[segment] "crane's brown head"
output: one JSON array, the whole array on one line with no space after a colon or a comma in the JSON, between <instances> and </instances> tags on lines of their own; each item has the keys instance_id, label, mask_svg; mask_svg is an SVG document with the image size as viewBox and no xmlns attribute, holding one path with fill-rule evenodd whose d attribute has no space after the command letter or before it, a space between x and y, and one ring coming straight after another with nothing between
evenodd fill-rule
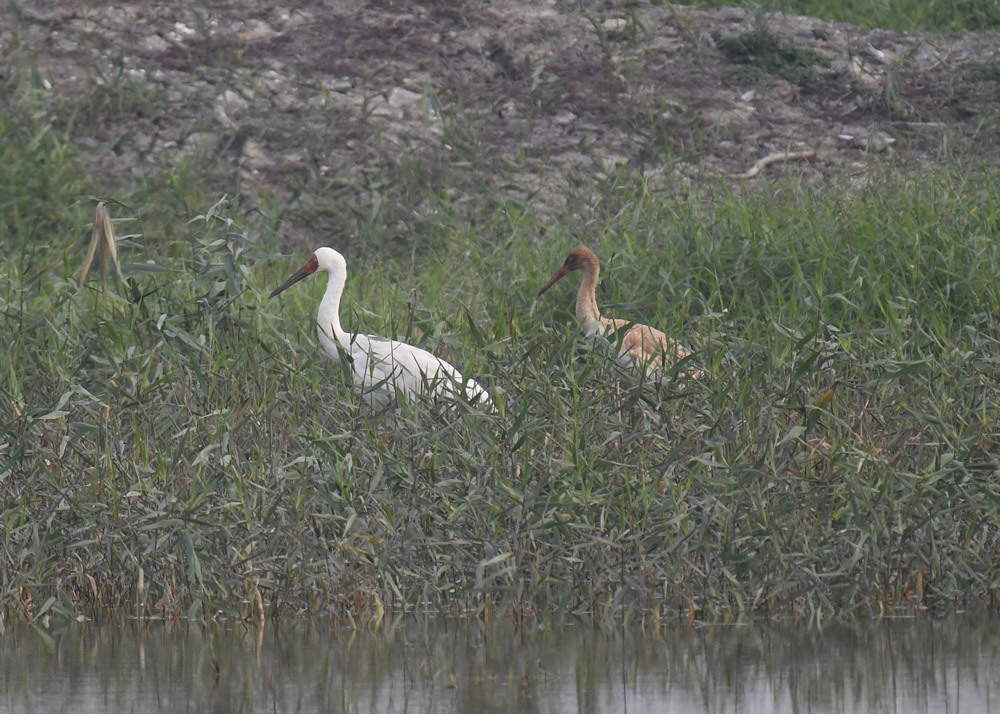
<instances>
[{"instance_id":1,"label":"crane's brown head","mask_svg":"<svg viewBox=\"0 0 1000 714\"><path fill-rule=\"evenodd\" d=\"M314 273L318 269L319 265L317 254L315 252L306 263L271 292L269 296L272 298L285 290L292 285Z\"/></svg>"},{"instance_id":2,"label":"crane's brown head","mask_svg":"<svg viewBox=\"0 0 1000 714\"><path fill-rule=\"evenodd\" d=\"M588 266L600 266L597 258L593 251L584 246L579 246L571 251L563 264L540 290L536 296L540 296L546 292L550 287L567 274L573 271L583 269Z\"/></svg>"}]
</instances>

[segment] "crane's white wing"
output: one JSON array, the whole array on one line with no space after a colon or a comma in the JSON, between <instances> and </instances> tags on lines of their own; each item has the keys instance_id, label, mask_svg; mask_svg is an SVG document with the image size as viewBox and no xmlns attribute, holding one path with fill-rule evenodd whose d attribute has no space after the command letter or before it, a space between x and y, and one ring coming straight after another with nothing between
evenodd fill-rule
<instances>
[{"instance_id":1,"label":"crane's white wing","mask_svg":"<svg viewBox=\"0 0 1000 714\"><path fill-rule=\"evenodd\" d=\"M363 371L356 371L365 392L384 390L406 397L411 397L422 394L440 395L449 399L455 399L461 394L464 382L466 398L491 403L488 392L473 380L464 381L462 376L453 366L423 349L405 343L359 335L356 344L361 354L355 356L355 368L363 367Z\"/></svg>"}]
</instances>

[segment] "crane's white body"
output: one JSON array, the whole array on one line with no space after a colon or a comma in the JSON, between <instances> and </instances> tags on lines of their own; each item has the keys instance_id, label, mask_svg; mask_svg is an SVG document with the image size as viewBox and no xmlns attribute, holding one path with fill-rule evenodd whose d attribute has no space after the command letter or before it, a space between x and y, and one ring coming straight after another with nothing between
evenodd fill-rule
<instances>
[{"instance_id":1,"label":"crane's white body","mask_svg":"<svg viewBox=\"0 0 1000 714\"><path fill-rule=\"evenodd\" d=\"M492 410L493 403L486 389L472 379L465 380L452 365L423 349L401 342L363 334L350 334L343 329L339 315L339 308L347 276L346 262L342 255L331 247L318 248L308 263L274 291L272 296L312 272L323 271L328 274L328 283L317 314L317 329L321 346L331 358L339 362L344 356L350 360L354 385L360 386L364 400L374 407L384 407L395 398L410 398L420 395L429 395L454 400L462 396L472 402L480 402Z\"/></svg>"}]
</instances>

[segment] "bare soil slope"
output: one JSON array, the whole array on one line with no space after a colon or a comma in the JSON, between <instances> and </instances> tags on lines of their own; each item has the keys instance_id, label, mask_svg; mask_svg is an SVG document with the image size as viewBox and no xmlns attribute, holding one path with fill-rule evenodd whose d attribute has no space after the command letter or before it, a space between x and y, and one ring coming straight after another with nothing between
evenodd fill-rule
<instances>
[{"instance_id":1,"label":"bare soil slope","mask_svg":"<svg viewBox=\"0 0 1000 714\"><path fill-rule=\"evenodd\" d=\"M888 156L910 167L952 156L996 160L1000 73L998 34L907 35L785 15L758 16L731 8L656 7L643 3L488 2L443 0L420 3L341 0L307 0L284 6L256 1L91 4L72 0L40 0L0 8L0 51L8 60L3 100L23 103L33 91L69 126L99 184L110 189L188 161L209 162L245 193L289 202L311 223L332 223L343 202L366 211L385 193L416 209L426 196L424 188L449 186L454 201L490 195L527 200L541 216L560 211L566 187L584 185L625 165L641 168L654 186L683 191L711 176L758 182L791 170L819 183L844 172L864 175L866 168ZM34 90L15 80L18 60L37 69Z\"/></svg>"}]
</instances>

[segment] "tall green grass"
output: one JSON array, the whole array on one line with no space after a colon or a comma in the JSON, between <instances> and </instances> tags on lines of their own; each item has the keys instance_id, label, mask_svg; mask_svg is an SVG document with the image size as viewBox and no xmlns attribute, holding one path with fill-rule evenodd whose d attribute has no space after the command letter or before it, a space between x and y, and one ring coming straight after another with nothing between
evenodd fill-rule
<instances>
[{"instance_id":1,"label":"tall green grass","mask_svg":"<svg viewBox=\"0 0 1000 714\"><path fill-rule=\"evenodd\" d=\"M559 609L598 619L693 615L715 620L779 613L821 617L908 607L996 607L998 532L998 182L990 171L947 165L919 175L897 166L817 191L791 180L746 194L723 185L698 187L708 198L684 200L651 190L640 173L624 171L567 193L564 217L547 223L536 206L487 195L474 210L425 189L418 166L388 182L381 211L344 217L334 234L314 239L344 252L350 272L342 318L349 329L402 338L445 357L493 392L499 413L421 403L373 415L317 344L313 319L324 281L313 277L270 301L267 293L305 260L313 244L281 256L274 238L287 209L254 205L183 165L134 189L96 189L79 168L71 131L26 99L0 109L0 613L22 619L116 613L180 616L327 613L363 621L388 608L540 617ZM702 379L683 379L684 365L651 384L614 367L614 346L580 340L573 312L577 275L536 299L537 290L580 241L597 249L604 265L598 301L608 315L647 321L694 348ZM90 193L105 193L115 217L124 278L78 283L95 203Z\"/></svg>"},{"instance_id":2,"label":"tall green grass","mask_svg":"<svg viewBox=\"0 0 1000 714\"><path fill-rule=\"evenodd\" d=\"M10 618L112 612L177 616L321 613L364 619L390 608L544 616L558 608L594 619L696 614L711 620L774 614L871 614L893 608L994 606L998 582L997 385L997 183L993 174L949 167L917 177L888 169L862 186L840 185L818 193L791 182L749 195L718 189L714 200L682 200L652 193L639 175L622 173L597 186L598 202L570 197L567 219L545 225L527 205L496 201L469 216L441 198L413 221L412 247L390 238L396 226L368 223L363 239L346 234L334 244L350 261L344 320L351 329L399 337L446 357L495 393L499 414L418 404L373 416L316 343L313 319L324 281L314 277L270 301L266 293L308 256L308 246L286 257L252 235L281 219L208 198L189 215L144 215L143 206L116 206L126 282L76 284L92 203L82 199L71 156L58 136L44 136L10 161L18 172L53 172L61 181L21 180L4 166L6 250L0 260L0 605ZM604 264L599 300L607 314L648 321L691 346L704 377L693 381L670 371L662 384L645 383L613 366L613 346L582 342L572 313L576 276L536 300L537 288L581 240L598 249Z\"/></svg>"}]
</instances>

